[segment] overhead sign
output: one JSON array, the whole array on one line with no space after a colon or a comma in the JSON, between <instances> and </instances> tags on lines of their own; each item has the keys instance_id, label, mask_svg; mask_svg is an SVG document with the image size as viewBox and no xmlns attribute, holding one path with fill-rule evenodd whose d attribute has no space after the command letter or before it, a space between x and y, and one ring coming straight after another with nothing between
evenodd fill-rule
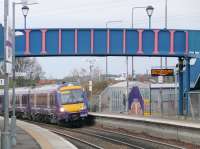
<instances>
[{"instance_id":1,"label":"overhead sign","mask_svg":"<svg viewBox=\"0 0 200 149\"><path fill-rule=\"evenodd\" d=\"M174 74L174 70L172 69L151 69L151 75L154 76L173 76Z\"/></svg>"}]
</instances>

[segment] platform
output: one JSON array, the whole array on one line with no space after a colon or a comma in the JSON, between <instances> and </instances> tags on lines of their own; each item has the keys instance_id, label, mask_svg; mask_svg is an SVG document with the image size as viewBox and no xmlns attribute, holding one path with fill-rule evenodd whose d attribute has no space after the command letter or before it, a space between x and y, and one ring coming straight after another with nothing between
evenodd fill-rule
<instances>
[{"instance_id":1,"label":"platform","mask_svg":"<svg viewBox=\"0 0 200 149\"><path fill-rule=\"evenodd\" d=\"M143 116L137 115L121 114L107 113L103 113L91 112L88 114L96 116L100 116L114 118L124 119L131 120L139 121L150 122L160 124L172 125L176 126L185 127L191 128L200 129L200 123L188 120L182 119L178 119L167 117L169 118L163 117L164 118L159 117Z\"/></svg>"},{"instance_id":2,"label":"platform","mask_svg":"<svg viewBox=\"0 0 200 149\"><path fill-rule=\"evenodd\" d=\"M100 113L90 112L89 115L96 125L99 125L105 127L110 127L113 129L121 129L132 132L137 133L145 134L151 136L165 139L169 140L180 141L186 143L188 143L200 146L200 123L197 122L187 121L183 119L176 119L178 120L167 118L163 118L149 117L139 116L124 114Z\"/></svg>"},{"instance_id":3,"label":"platform","mask_svg":"<svg viewBox=\"0 0 200 149\"><path fill-rule=\"evenodd\" d=\"M17 142L16 146L11 147L14 149L28 149L26 148L33 149L65 149L63 148L72 149L77 149L75 146L68 141L63 138L62 137L51 132L46 129L40 127L29 123L17 120L17 125L16 132L17 136L16 138ZM0 121L0 127L2 131L3 125L3 119L1 116Z\"/></svg>"}]
</instances>

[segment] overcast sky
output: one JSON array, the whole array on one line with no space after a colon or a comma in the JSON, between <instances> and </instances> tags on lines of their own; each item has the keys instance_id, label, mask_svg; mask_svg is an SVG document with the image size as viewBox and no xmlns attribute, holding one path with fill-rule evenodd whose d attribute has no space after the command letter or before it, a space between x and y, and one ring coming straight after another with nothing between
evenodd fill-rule
<instances>
[{"instance_id":1,"label":"overcast sky","mask_svg":"<svg viewBox=\"0 0 200 149\"><path fill-rule=\"evenodd\" d=\"M71 28L75 27L86 28L92 28L105 27L107 21L120 20L123 22L119 23L115 23L109 24L109 27L126 28L131 27L131 7L137 7L151 5L155 8L152 18L152 28L164 28L165 4L165 0L72 0L36 0L40 4L31 6L30 9L27 20L27 28ZM200 0L168 0L168 28L183 29L200 29ZM61 78L69 74L74 68L79 69L83 67L88 69L88 63L87 61L88 57L55 57L51 58L37 58L46 73L47 77ZM134 60L136 73L144 73L153 66L159 65L159 58L145 58L135 58ZM126 72L125 61L125 57L111 57L109 60L109 72L112 73L118 74ZM134 28L148 28L148 18L144 9L136 9L134 15ZM17 28L23 28L23 18L21 10L21 6L18 6L16 10L16 24ZM102 72L105 72L105 58L93 58L91 59L96 59L96 64L101 68ZM3 0L0 0L0 22L3 22ZM176 60L169 59L169 65L175 65ZM131 73L131 65L129 65L130 71Z\"/></svg>"}]
</instances>

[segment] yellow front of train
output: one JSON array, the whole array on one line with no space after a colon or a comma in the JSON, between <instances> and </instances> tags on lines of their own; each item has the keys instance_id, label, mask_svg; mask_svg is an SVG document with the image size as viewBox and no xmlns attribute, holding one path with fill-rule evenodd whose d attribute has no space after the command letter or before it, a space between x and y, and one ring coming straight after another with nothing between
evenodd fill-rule
<instances>
[{"instance_id":1,"label":"yellow front of train","mask_svg":"<svg viewBox=\"0 0 200 149\"><path fill-rule=\"evenodd\" d=\"M64 120L65 122L70 121L78 120L79 119L83 119L87 117L88 113L87 104L87 100L83 93L81 86L77 85L66 85L68 86L63 86L59 88L59 102L60 100L59 109L59 120Z\"/></svg>"}]
</instances>

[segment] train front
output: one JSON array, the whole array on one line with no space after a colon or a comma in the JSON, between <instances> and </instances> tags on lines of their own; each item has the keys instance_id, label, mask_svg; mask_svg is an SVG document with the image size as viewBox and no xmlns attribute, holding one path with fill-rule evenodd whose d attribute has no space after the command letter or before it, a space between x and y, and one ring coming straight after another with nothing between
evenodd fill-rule
<instances>
[{"instance_id":1,"label":"train front","mask_svg":"<svg viewBox=\"0 0 200 149\"><path fill-rule=\"evenodd\" d=\"M86 97L85 97L83 92L81 86L69 85L64 85L60 87L58 91L58 98L57 98L59 102L58 111L58 120L63 122L67 122L72 121L85 119L87 117L88 113L87 102L88 102Z\"/></svg>"}]
</instances>

